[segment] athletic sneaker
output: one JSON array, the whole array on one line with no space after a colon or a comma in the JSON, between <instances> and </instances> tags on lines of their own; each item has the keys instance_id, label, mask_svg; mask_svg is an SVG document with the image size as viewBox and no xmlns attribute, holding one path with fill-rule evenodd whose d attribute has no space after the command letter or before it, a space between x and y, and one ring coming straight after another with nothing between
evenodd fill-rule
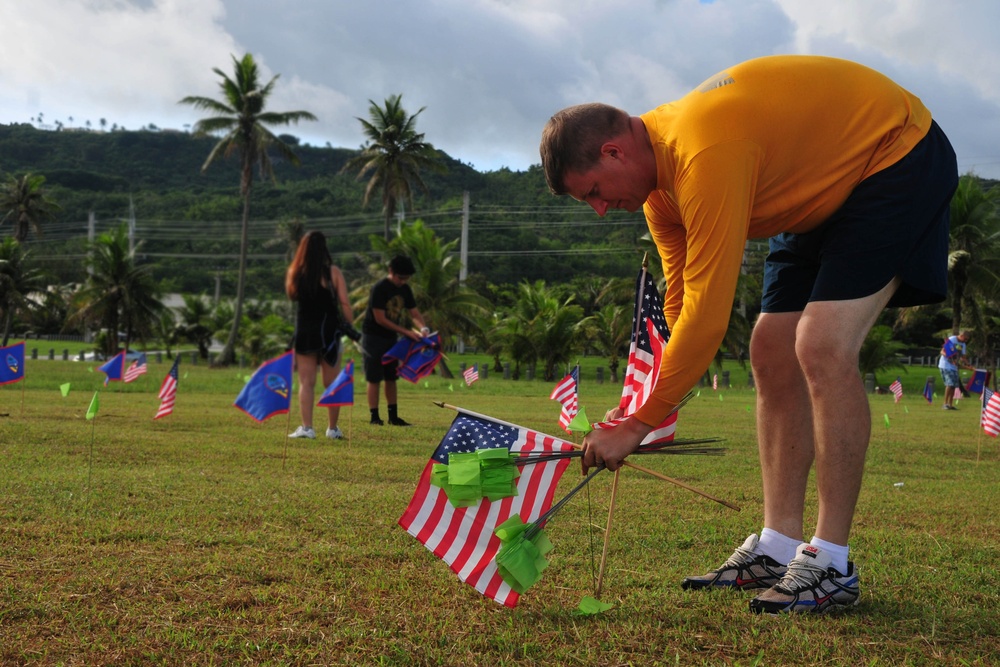
<instances>
[{"instance_id":1,"label":"athletic sneaker","mask_svg":"<svg viewBox=\"0 0 1000 667\"><path fill-rule=\"evenodd\" d=\"M786 573L779 583L750 601L750 610L755 613L806 612L821 613L846 609L857 604L859 600L858 576L853 563L849 562L846 575L832 567L830 556L818 547L808 544L798 546L795 557L789 564Z\"/></svg>"},{"instance_id":2,"label":"athletic sneaker","mask_svg":"<svg viewBox=\"0 0 1000 667\"><path fill-rule=\"evenodd\" d=\"M729 587L741 589L769 588L779 582L785 574L787 567L770 557L757 551L759 539L756 534L751 534L719 568L704 575L685 578L681 584L683 589L700 589L712 587Z\"/></svg>"},{"instance_id":3,"label":"athletic sneaker","mask_svg":"<svg viewBox=\"0 0 1000 667\"><path fill-rule=\"evenodd\" d=\"M376 425L380 426L384 425L384 422L380 417L376 416L372 416L370 422L371 425Z\"/></svg>"},{"instance_id":4,"label":"athletic sneaker","mask_svg":"<svg viewBox=\"0 0 1000 667\"><path fill-rule=\"evenodd\" d=\"M391 425L398 426L412 426L409 422L397 417L389 417L387 422Z\"/></svg>"},{"instance_id":5,"label":"athletic sneaker","mask_svg":"<svg viewBox=\"0 0 1000 667\"><path fill-rule=\"evenodd\" d=\"M289 434L289 438L300 438L315 439L316 435L314 429L310 427L299 426L293 433Z\"/></svg>"},{"instance_id":6,"label":"athletic sneaker","mask_svg":"<svg viewBox=\"0 0 1000 667\"><path fill-rule=\"evenodd\" d=\"M335 427L331 428L328 428L326 432L326 437L335 440L343 438L343 433L339 427Z\"/></svg>"}]
</instances>

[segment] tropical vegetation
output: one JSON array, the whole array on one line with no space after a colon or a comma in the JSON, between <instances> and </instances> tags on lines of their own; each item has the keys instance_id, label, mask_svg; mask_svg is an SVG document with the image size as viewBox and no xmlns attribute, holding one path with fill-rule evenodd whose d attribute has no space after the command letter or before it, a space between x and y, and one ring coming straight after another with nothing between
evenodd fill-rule
<instances>
[{"instance_id":1,"label":"tropical vegetation","mask_svg":"<svg viewBox=\"0 0 1000 667\"><path fill-rule=\"evenodd\" d=\"M213 113L210 117L199 120L194 126L195 134L211 135L220 132L225 133L212 149L202 167L203 172L220 156L238 155L240 171L240 193L243 200L235 310L232 327L217 363L221 365L230 365L234 360L245 295L247 257L249 252L250 198L256 166L262 176L273 178L271 149L293 164L298 164L299 160L292 148L273 133L268 126L293 124L303 120L316 120L315 116L307 111L274 112L266 109L268 99L272 93L278 76L261 85L259 67L249 52L240 59L233 58L234 74L232 78L218 68L212 69L221 79L222 100L199 96L187 96L180 102Z\"/></svg>"}]
</instances>

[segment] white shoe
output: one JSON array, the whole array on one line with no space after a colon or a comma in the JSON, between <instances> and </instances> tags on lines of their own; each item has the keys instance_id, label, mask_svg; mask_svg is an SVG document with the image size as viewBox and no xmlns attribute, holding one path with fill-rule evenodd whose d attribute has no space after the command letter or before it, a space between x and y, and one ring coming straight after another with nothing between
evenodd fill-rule
<instances>
[{"instance_id":1,"label":"white shoe","mask_svg":"<svg viewBox=\"0 0 1000 667\"><path fill-rule=\"evenodd\" d=\"M326 437L335 440L344 438L342 431L339 427L334 427L332 428L328 428L326 432Z\"/></svg>"},{"instance_id":2,"label":"white shoe","mask_svg":"<svg viewBox=\"0 0 1000 667\"><path fill-rule=\"evenodd\" d=\"M293 433L289 434L288 438L300 438L315 439L316 435L314 429L309 427L299 426Z\"/></svg>"}]
</instances>

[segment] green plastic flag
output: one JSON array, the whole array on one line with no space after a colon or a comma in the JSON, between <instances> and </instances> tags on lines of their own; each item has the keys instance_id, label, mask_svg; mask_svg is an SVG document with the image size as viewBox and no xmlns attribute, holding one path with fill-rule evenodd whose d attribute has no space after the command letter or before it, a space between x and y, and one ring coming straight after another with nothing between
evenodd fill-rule
<instances>
[{"instance_id":1,"label":"green plastic flag","mask_svg":"<svg viewBox=\"0 0 1000 667\"><path fill-rule=\"evenodd\" d=\"M909 412L908 407L904 405L904 413L908 414Z\"/></svg>"},{"instance_id":2,"label":"green plastic flag","mask_svg":"<svg viewBox=\"0 0 1000 667\"><path fill-rule=\"evenodd\" d=\"M886 412L884 415L884 421L886 429L890 428L890 421L888 416Z\"/></svg>"},{"instance_id":3,"label":"green plastic flag","mask_svg":"<svg viewBox=\"0 0 1000 667\"><path fill-rule=\"evenodd\" d=\"M593 430L585 412L585 408L581 406L578 413L573 417L567 426L567 430L574 433L580 433L586 435Z\"/></svg>"},{"instance_id":4,"label":"green plastic flag","mask_svg":"<svg viewBox=\"0 0 1000 667\"><path fill-rule=\"evenodd\" d=\"M586 616L599 614L611 609L615 606L614 605L600 601L590 596L584 596L578 607L573 613L578 616Z\"/></svg>"},{"instance_id":5,"label":"green plastic flag","mask_svg":"<svg viewBox=\"0 0 1000 667\"><path fill-rule=\"evenodd\" d=\"M60 392L63 397L67 397L70 391L71 383L65 383L60 385Z\"/></svg>"},{"instance_id":6,"label":"green plastic flag","mask_svg":"<svg viewBox=\"0 0 1000 667\"><path fill-rule=\"evenodd\" d=\"M429 388L430 386L429 381L425 380L424 385L425 388Z\"/></svg>"},{"instance_id":7,"label":"green plastic flag","mask_svg":"<svg viewBox=\"0 0 1000 667\"><path fill-rule=\"evenodd\" d=\"M515 591L522 594L541 578L541 573L549 566L545 556L554 547L544 532L533 525L524 524L519 515L514 515L496 528L494 532L501 541L502 545L495 559L499 575Z\"/></svg>"},{"instance_id":8,"label":"green plastic flag","mask_svg":"<svg viewBox=\"0 0 1000 667\"><path fill-rule=\"evenodd\" d=\"M696 397L700 397L701 391L700 393L700 389L699 389L696 394Z\"/></svg>"},{"instance_id":9,"label":"green plastic flag","mask_svg":"<svg viewBox=\"0 0 1000 667\"><path fill-rule=\"evenodd\" d=\"M514 458L505 447L480 449L473 452L455 453L449 454L449 464L433 464L431 473L430 484L442 488L453 507L466 507L476 505L483 496L492 501L517 495L516 479L520 476L520 472L514 464Z\"/></svg>"},{"instance_id":10,"label":"green plastic flag","mask_svg":"<svg viewBox=\"0 0 1000 667\"><path fill-rule=\"evenodd\" d=\"M453 392L454 390L454 386L451 382L449 385L449 390Z\"/></svg>"},{"instance_id":11,"label":"green plastic flag","mask_svg":"<svg viewBox=\"0 0 1000 667\"><path fill-rule=\"evenodd\" d=\"M94 395L87 411L86 415L86 419L91 420L95 418L97 414L99 407L99 392L95 391Z\"/></svg>"},{"instance_id":12,"label":"green plastic flag","mask_svg":"<svg viewBox=\"0 0 1000 667\"><path fill-rule=\"evenodd\" d=\"M720 392L719 397L720 402L723 401L723 396Z\"/></svg>"}]
</instances>

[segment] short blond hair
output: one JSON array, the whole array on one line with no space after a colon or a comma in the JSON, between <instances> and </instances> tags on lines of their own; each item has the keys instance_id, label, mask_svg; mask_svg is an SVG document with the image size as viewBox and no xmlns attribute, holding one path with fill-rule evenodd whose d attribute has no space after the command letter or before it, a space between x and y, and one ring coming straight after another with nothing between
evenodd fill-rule
<instances>
[{"instance_id":1,"label":"short blond hair","mask_svg":"<svg viewBox=\"0 0 1000 667\"><path fill-rule=\"evenodd\" d=\"M565 174L570 171L579 172L586 171L599 161L601 146L607 141L628 132L631 118L625 111L609 105L598 103L588 103L565 108L550 118L543 130L540 146L541 161L547 184L552 193L558 195L568 194L564 182Z\"/></svg>"}]
</instances>

